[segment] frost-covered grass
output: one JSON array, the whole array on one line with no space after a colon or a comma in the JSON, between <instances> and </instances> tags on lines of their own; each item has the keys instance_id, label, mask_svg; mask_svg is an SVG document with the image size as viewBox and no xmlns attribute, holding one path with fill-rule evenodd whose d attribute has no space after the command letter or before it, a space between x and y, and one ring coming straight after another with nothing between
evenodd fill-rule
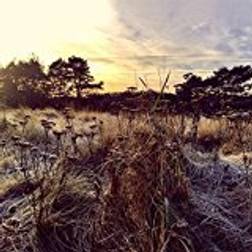
<instances>
[{"instance_id":1,"label":"frost-covered grass","mask_svg":"<svg viewBox=\"0 0 252 252\"><path fill-rule=\"evenodd\" d=\"M249 209L236 209L230 213L231 204L238 201L242 204L248 205L249 188L245 179L250 177L250 173L245 173L245 169L230 166L228 161L219 160L226 157L225 148L234 153L238 150L243 167L248 168L246 163L248 143L251 126L247 123L242 124L243 128L242 134L238 134L240 124L230 123L229 119L211 120L203 118L199 123L197 139L192 139L191 131L195 128L190 118L185 118L185 128L181 124L181 116L170 116L164 117L152 114L137 114L132 117L125 113L115 116L109 114L68 109L57 111L52 109L40 110L21 109L8 110L0 120L1 133L0 138L0 171L1 175L0 186L0 234L0 247L3 252L21 251L20 252L34 251L38 252L93 251L100 252L111 251L201 251L207 243L210 252L217 248L221 251L238 251L236 245L247 242L252 236L247 230L246 239L241 242L242 224L236 215L249 216ZM237 240L229 239L237 233ZM234 140L241 141L234 146ZM239 195L244 187L244 195ZM213 236L209 237L209 232L213 232Z\"/></svg>"}]
</instances>

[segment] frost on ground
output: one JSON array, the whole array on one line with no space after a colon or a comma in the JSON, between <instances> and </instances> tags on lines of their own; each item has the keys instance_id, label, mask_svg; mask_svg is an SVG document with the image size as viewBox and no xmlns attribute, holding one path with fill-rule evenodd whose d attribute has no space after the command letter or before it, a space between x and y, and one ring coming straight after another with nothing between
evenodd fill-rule
<instances>
[{"instance_id":1,"label":"frost on ground","mask_svg":"<svg viewBox=\"0 0 252 252\"><path fill-rule=\"evenodd\" d=\"M113 118L116 122L112 124L93 116L83 118L81 123L75 118L65 115L66 122L50 113L50 118L43 122L44 118L36 119L41 124L35 134L29 134L29 141L23 139L22 126L14 133L12 127L9 135L4 136L5 143L1 145L2 153L0 187L0 251L7 252L17 251L24 252L34 251L38 252L107 251L135 251L186 252L190 251L211 252L252 252L252 246L252 176L241 165L236 165L224 156L214 152L204 152L197 150L189 143L183 144L177 139L176 134L159 122L153 121L144 122L117 119ZM55 117L59 125L54 125ZM40 137L35 137L40 131ZM13 123L13 116L9 120ZM63 134L59 132L65 128Z\"/></svg>"}]
</instances>

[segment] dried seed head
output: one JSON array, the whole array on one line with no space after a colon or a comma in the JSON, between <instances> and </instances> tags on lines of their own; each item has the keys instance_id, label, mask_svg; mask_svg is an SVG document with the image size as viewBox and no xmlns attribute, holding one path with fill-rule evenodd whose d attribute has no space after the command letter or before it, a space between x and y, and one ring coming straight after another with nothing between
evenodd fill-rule
<instances>
[{"instance_id":1,"label":"dried seed head","mask_svg":"<svg viewBox=\"0 0 252 252\"><path fill-rule=\"evenodd\" d=\"M49 123L45 125L44 128L48 130L50 130L54 127Z\"/></svg>"},{"instance_id":2,"label":"dried seed head","mask_svg":"<svg viewBox=\"0 0 252 252\"><path fill-rule=\"evenodd\" d=\"M57 124L53 121L48 121L48 124L55 127L56 125Z\"/></svg>"},{"instance_id":3,"label":"dried seed head","mask_svg":"<svg viewBox=\"0 0 252 252\"><path fill-rule=\"evenodd\" d=\"M60 139L61 137L64 133L63 131L59 130L53 130L53 133L57 139Z\"/></svg>"},{"instance_id":4,"label":"dried seed head","mask_svg":"<svg viewBox=\"0 0 252 252\"><path fill-rule=\"evenodd\" d=\"M37 146L33 146L31 149L31 152L36 153L34 152L39 152L39 148Z\"/></svg>"},{"instance_id":5,"label":"dried seed head","mask_svg":"<svg viewBox=\"0 0 252 252\"><path fill-rule=\"evenodd\" d=\"M49 156L49 161L52 163L56 161L58 157L56 156L58 155L52 154Z\"/></svg>"},{"instance_id":6,"label":"dried seed head","mask_svg":"<svg viewBox=\"0 0 252 252\"><path fill-rule=\"evenodd\" d=\"M41 152L41 157L45 158L45 159L49 157L51 155L49 153L45 152Z\"/></svg>"},{"instance_id":7,"label":"dried seed head","mask_svg":"<svg viewBox=\"0 0 252 252\"><path fill-rule=\"evenodd\" d=\"M15 129L19 126L15 123L10 123L11 127L13 127Z\"/></svg>"},{"instance_id":8,"label":"dried seed head","mask_svg":"<svg viewBox=\"0 0 252 252\"><path fill-rule=\"evenodd\" d=\"M94 130L95 129L99 126L96 124L94 124L90 126L90 129Z\"/></svg>"},{"instance_id":9,"label":"dried seed head","mask_svg":"<svg viewBox=\"0 0 252 252\"><path fill-rule=\"evenodd\" d=\"M72 129L72 125L66 125L65 127L67 130L71 130Z\"/></svg>"},{"instance_id":10,"label":"dried seed head","mask_svg":"<svg viewBox=\"0 0 252 252\"><path fill-rule=\"evenodd\" d=\"M48 120L44 119L40 119L42 120L40 121L42 126L44 127L48 124Z\"/></svg>"},{"instance_id":11,"label":"dried seed head","mask_svg":"<svg viewBox=\"0 0 252 252\"><path fill-rule=\"evenodd\" d=\"M12 140L16 142L16 141L20 140L21 137L17 135L13 135L11 138Z\"/></svg>"},{"instance_id":12,"label":"dried seed head","mask_svg":"<svg viewBox=\"0 0 252 252\"><path fill-rule=\"evenodd\" d=\"M28 148L32 147L32 144L30 142L24 141L19 141L19 145L20 147L25 149Z\"/></svg>"},{"instance_id":13,"label":"dried seed head","mask_svg":"<svg viewBox=\"0 0 252 252\"><path fill-rule=\"evenodd\" d=\"M27 123L23 120L20 120L19 123L21 126L25 126L26 124Z\"/></svg>"},{"instance_id":14,"label":"dried seed head","mask_svg":"<svg viewBox=\"0 0 252 252\"><path fill-rule=\"evenodd\" d=\"M0 146L3 147L5 146L7 142L6 141L5 139L4 139L0 141Z\"/></svg>"}]
</instances>

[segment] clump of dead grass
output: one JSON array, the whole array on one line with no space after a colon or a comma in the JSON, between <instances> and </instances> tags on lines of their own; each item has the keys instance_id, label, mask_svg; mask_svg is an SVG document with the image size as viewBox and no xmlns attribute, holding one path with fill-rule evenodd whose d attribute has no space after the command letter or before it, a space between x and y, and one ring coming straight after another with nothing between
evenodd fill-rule
<instances>
[{"instance_id":1,"label":"clump of dead grass","mask_svg":"<svg viewBox=\"0 0 252 252\"><path fill-rule=\"evenodd\" d=\"M105 151L93 152L91 162L86 159L81 160L73 156L63 155L55 165L45 172L28 173L24 174L28 180L38 184L37 189L32 191L29 198L31 221L28 225L29 232L22 234L22 242L15 241L15 245L21 252L28 248L32 251L44 252L49 251L61 252L70 251L157 251L187 251L193 249L185 230L186 224L173 210L173 205L178 204L185 208L187 207L190 190L190 184L185 174L185 160L179 145L174 136L170 138L173 129L164 127L162 122L149 117L143 122L136 120L130 122L131 129L126 128L129 124L123 124L123 128L108 141L103 142ZM97 118L87 118L86 122L92 123L97 122ZM94 167L97 163L96 157L101 160L99 167ZM89 168L84 167L89 163ZM80 167L76 171L76 165Z\"/></svg>"}]
</instances>

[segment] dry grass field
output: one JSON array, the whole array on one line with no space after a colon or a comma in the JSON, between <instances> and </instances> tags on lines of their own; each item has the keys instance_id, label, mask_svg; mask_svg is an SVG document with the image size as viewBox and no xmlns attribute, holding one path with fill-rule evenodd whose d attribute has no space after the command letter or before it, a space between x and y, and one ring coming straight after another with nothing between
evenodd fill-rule
<instances>
[{"instance_id":1,"label":"dry grass field","mask_svg":"<svg viewBox=\"0 0 252 252\"><path fill-rule=\"evenodd\" d=\"M23 109L2 111L0 121L0 251L7 252L64 252L81 251L104 252L108 251L149 252L236 251L248 252L252 251L252 230L251 225L252 203L250 166L251 162L251 126L249 121L236 118L201 119L198 125L193 125L192 120L181 116L170 116L164 117L154 114L128 116L127 112L114 116L109 114L93 112L80 112L67 108L63 111L57 111L52 109L36 110Z\"/></svg>"}]
</instances>

